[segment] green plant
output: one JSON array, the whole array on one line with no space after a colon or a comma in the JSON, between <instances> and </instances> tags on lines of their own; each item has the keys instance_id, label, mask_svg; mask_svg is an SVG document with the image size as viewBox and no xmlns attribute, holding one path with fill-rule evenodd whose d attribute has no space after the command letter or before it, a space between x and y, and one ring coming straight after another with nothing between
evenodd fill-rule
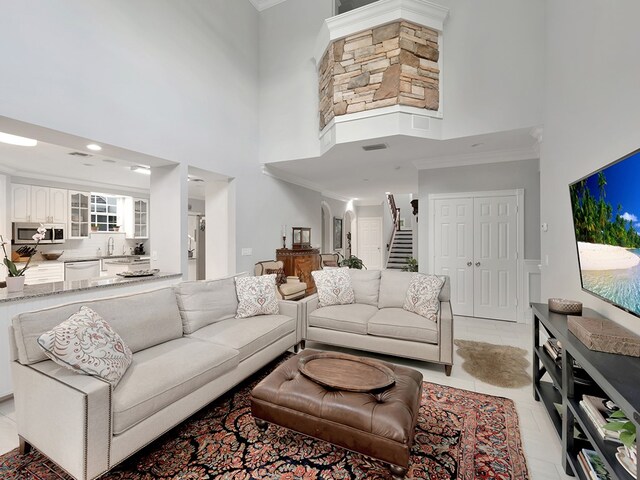
<instances>
[{"instance_id":1,"label":"green plant","mask_svg":"<svg viewBox=\"0 0 640 480\"><path fill-rule=\"evenodd\" d=\"M340 266L345 266L354 269L366 269L361 259L354 255L351 255L349 258L345 258L340 262Z\"/></svg>"},{"instance_id":2,"label":"green plant","mask_svg":"<svg viewBox=\"0 0 640 480\"><path fill-rule=\"evenodd\" d=\"M611 414L608 420L608 423L602 427L608 430L620 432L620 440L627 448L633 448L636 443L636 427L634 423L630 421L622 410L618 410Z\"/></svg>"},{"instance_id":3,"label":"green plant","mask_svg":"<svg viewBox=\"0 0 640 480\"><path fill-rule=\"evenodd\" d=\"M413 272L418 272L418 260L412 257L410 257L406 259L406 265L402 267L402 271Z\"/></svg>"},{"instance_id":4,"label":"green plant","mask_svg":"<svg viewBox=\"0 0 640 480\"><path fill-rule=\"evenodd\" d=\"M41 223L40 226L37 230L37 233L33 235L33 239L36 243L34 250L23 268L19 269L13 261L9 257L6 248L9 244L0 234L0 242L4 254L4 258L3 262L7 269L9 277L19 277L24 275L30 264L31 260L35 254L40 241L45 238L46 229Z\"/></svg>"}]
</instances>

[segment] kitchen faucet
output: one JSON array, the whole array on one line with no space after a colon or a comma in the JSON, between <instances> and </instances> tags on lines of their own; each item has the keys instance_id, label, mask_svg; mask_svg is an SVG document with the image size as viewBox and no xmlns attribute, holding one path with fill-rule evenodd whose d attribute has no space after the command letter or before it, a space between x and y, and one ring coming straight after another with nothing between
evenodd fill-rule
<instances>
[{"instance_id":1,"label":"kitchen faucet","mask_svg":"<svg viewBox=\"0 0 640 480\"><path fill-rule=\"evenodd\" d=\"M107 246L107 254L108 256L112 256L114 252L114 250L115 242L113 237L109 237L108 239Z\"/></svg>"}]
</instances>

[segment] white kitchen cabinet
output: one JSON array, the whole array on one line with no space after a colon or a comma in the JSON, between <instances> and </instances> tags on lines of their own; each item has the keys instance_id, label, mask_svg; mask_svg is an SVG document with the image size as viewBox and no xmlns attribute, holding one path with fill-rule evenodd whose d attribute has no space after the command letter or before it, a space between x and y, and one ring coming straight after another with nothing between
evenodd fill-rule
<instances>
[{"instance_id":1,"label":"white kitchen cabinet","mask_svg":"<svg viewBox=\"0 0 640 480\"><path fill-rule=\"evenodd\" d=\"M64 262L50 261L52 262L44 262L31 264L25 273L25 284L30 285L64 281Z\"/></svg>"},{"instance_id":2,"label":"white kitchen cabinet","mask_svg":"<svg viewBox=\"0 0 640 480\"><path fill-rule=\"evenodd\" d=\"M68 191L69 207L69 226L67 238L74 239L88 238L89 234L90 204L90 193L86 192L72 191Z\"/></svg>"},{"instance_id":3,"label":"white kitchen cabinet","mask_svg":"<svg viewBox=\"0 0 640 480\"><path fill-rule=\"evenodd\" d=\"M149 238L149 199L127 198L125 202L125 211L124 213L126 238L133 239L145 239Z\"/></svg>"},{"instance_id":4,"label":"white kitchen cabinet","mask_svg":"<svg viewBox=\"0 0 640 480\"><path fill-rule=\"evenodd\" d=\"M58 223L67 224L67 190L63 189L32 185L12 184L12 222Z\"/></svg>"},{"instance_id":5,"label":"white kitchen cabinet","mask_svg":"<svg viewBox=\"0 0 640 480\"><path fill-rule=\"evenodd\" d=\"M31 215L31 188L29 185L17 184L11 184L11 222L29 222Z\"/></svg>"}]
</instances>

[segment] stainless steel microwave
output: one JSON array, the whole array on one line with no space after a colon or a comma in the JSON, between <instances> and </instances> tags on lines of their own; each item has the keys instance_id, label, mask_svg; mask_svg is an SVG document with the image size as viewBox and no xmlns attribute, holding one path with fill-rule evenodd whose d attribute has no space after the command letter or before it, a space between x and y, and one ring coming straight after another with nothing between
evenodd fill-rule
<instances>
[{"instance_id":1,"label":"stainless steel microwave","mask_svg":"<svg viewBox=\"0 0 640 480\"><path fill-rule=\"evenodd\" d=\"M39 223L17 223L13 222L13 238L12 242L17 245L26 244L35 244L33 237L40 225ZM44 224L46 231L44 239L39 243L44 244L57 244L65 242L65 224Z\"/></svg>"}]
</instances>

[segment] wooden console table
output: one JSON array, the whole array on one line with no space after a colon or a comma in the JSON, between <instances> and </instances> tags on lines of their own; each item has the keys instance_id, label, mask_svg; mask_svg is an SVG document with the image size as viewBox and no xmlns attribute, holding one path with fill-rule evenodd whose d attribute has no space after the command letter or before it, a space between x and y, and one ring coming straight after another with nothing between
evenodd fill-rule
<instances>
[{"instance_id":1,"label":"wooden console table","mask_svg":"<svg viewBox=\"0 0 640 480\"><path fill-rule=\"evenodd\" d=\"M621 408L638 427L640 423L640 391L638 387L640 379L640 358L606 353L589 350L573 333L568 332L567 315L550 312L547 305L534 303L532 307L534 316L533 325L533 393L535 400L542 401L561 440L562 446L562 460L566 472L583 480L588 480L582 473L577 456L582 448L594 449L603 461L612 479L629 480L633 478L615 458L616 449L619 445L602 438L579 404L583 394L609 398ZM541 333L557 339L562 345L561 365L556 364L544 348ZM579 364L593 381L593 385L587 386L575 382L573 368L573 359ZM574 427L577 423L589 441L574 439ZM597 318L603 317L593 310L585 309L582 316ZM546 372L552 381L541 380ZM561 416L554 404L560 405Z\"/></svg>"},{"instance_id":2,"label":"wooden console table","mask_svg":"<svg viewBox=\"0 0 640 480\"><path fill-rule=\"evenodd\" d=\"M315 270L320 270L320 253L318 249L276 249L276 260L283 262L284 267L284 271L287 276L295 276L307 284L306 295L310 295L316 292L315 284L311 272Z\"/></svg>"}]
</instances>

